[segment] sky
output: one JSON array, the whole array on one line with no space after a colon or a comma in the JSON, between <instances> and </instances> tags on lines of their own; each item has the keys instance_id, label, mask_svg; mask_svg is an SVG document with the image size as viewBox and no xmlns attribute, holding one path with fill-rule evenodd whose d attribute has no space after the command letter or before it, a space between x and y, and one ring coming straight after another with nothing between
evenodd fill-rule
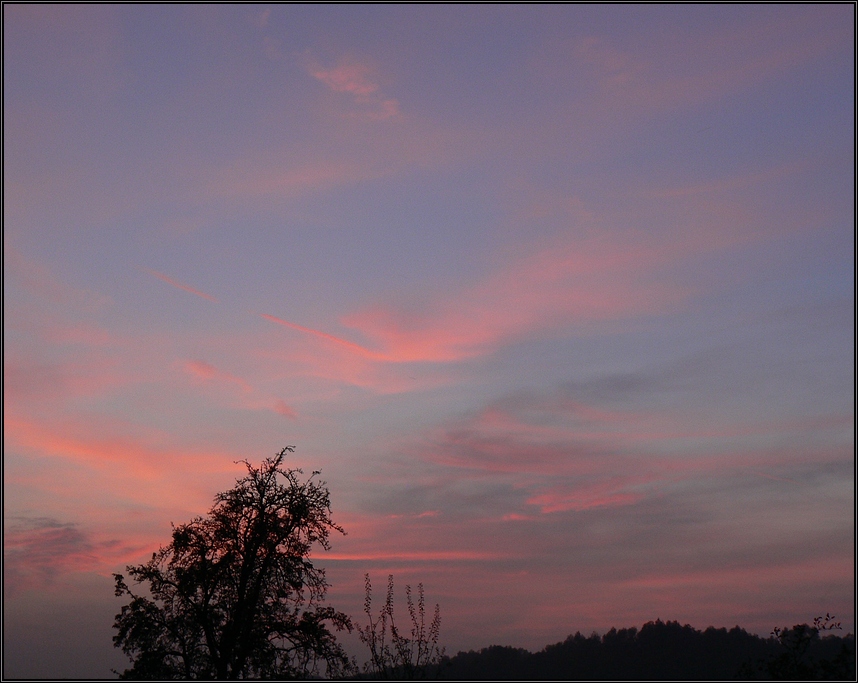
<instances>
[{"instance_id":1,"label":"sky","mask_svg":"<svg viewBox=\"0 0 858 683\"><path fill-rule=\"evenodd\" d=\"M379 593L392 572L403 617L405 584L424 584L428 604L441 604L441 640L449 653L496 644L537 649L570 635L671 619L700 628L741 626L759 635L830 612L854 633L855 570L854 5L497 6L5 5L4 19L4 408L4 676L109 677L128 662L111 644L113 618L121 606L110 578L169 542L171 528L204 513L245 472L237 460L259 462L289 444L297 447L287 466L320 471L330 490L334 518L348 533L313 555L328 573L330 604L360 619L367 571Z\"/></svg>"}]
</instances>

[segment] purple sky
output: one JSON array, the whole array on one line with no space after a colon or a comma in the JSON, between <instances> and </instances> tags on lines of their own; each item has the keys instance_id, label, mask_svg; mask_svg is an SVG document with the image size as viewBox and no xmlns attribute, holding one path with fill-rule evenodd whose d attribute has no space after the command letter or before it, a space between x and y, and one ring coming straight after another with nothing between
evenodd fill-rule
<instances>
[{"instance_id":1,"label":"purple sky","mask_svg":"<svg viewBox=\"0 0 858 683\"><path fill-rule=\"evenodd\" d=\"M364 572L381 588L392 571L404 609L404 584L424 582L428 601L442 604L442 640L449 652L501 643L535 649L571 634L673 618L697 627L740 625L760 634L830 612L854 629L854 5L725 6L4 6L4 663L6 676L108 676L127 661L111 647L112 621L122 602L113 596L110 573L141 561L243 474L238 458L258 462L288 444L297 446L291 466L322 470L331 491L334 518L348 530L320 560L329 573L333 606L360 617Z\"/></svg>"}]
</instances>

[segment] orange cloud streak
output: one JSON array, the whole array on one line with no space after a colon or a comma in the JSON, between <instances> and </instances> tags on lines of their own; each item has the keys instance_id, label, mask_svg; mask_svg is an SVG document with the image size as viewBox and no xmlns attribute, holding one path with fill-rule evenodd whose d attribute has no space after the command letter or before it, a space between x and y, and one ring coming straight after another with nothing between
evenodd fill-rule
<instances>
[{"instance_id":1,"label":"orange cloud streak","mask_svg":"<svg viewBox=\"0 0 858 683\"><path fill-rule=\"evenodd\" d=\"M491 351L500 344L525 336L569 325L576 325L580 330L597 323L629 317L663 313L678 306L689 293L672 284L658 282L658 269L687 254L721 245L704 245L689 237L679 244L669 239L660 245L650 246L645 241L593 239L563 241L516 261L468 289L445 297L426 313L376 306L346 317L343 323L358 330L385 349L384 358L394 362L441 362L456 361Z\"/></svg>"},{"instance_id":2,"label":"orange cloud streak","mask_svg":"<svg viewBox=\"0 0 858 683\"><path fill-rule=\"evenodd\" d=\"M320 559L343 561L406 561L413 562L436 561L484 561L502 559L507 556L495 553L472 551L457 551L423 551L396 553L328 553L319 555Z\"/></svg>"},{"instance_id":3,"label":"orange cloud streak","mask_svg":"<svg viewBox=\"0 0 858 683\"><path fill-rule=\"evenodd\" d=\"M262 313L261 312L260 316L272 322L333 343L338 345L343 348L362 357L373 360L388 360L386 355L369 350L357 344L311 328L304 327L277 317Z\"/></svg>"},{"instance_id":4,"label":"orange cloud streak","mask_svg":"<svg viewBox=\"0 0 858 683\"><path fill-rule=\"evenodd\" d=\"M205 192L235 198L245 197L258 198L268 196L294 196L360 180L374 175L373 171L349 162L337 161L333 162L318 162L292 168L256 167L248 163L235 165L214 173L205 186Z\"/></svg>"},{"instance_id":5,"label":"orange cloud streak","mask_svg":"<svg viewBox=\"0 0 858 683\"><path fill-rule=\"evenodd\" d=\"M211 453L194 453L169 449L150 448L131 437L80 438L74 434L76 430L72 427L64 429L54 424L50 426L14 417L7 414L4 418L4 438L19 446L44 455L58 457L102 469L110 468L120 464L136 477L148 480L156 480L176 469L176 464L181 463L187 467L209 472L223 470L231 460L217 457Z\"/></svg>"},{"instance_id":6,"label":"orange cloud streak","mask_svg":"<svg viewBox=\"0 0 858 683\"><path fill-rule=\"evenodd\" d=\"M295 410L281 399L276 399L274 406L274 411L281 415L290 419L296 419L297 415Z\"/></svg>"},{"instance_id":7,"label":"orange cloud streak","mask_svg":"<svg viewBox=\"0 0 858 683\"><path fill-rule=\"evenodd\" d=\"M676 589L677 587L698 585L719 587L739 583L753 584L760 583L781 583L785 585L795 585L816 580L821 582L830 577L854 577L854 558L836 557L825 558L799 559L788 561L774 561L769 565L708 568L697 570L687 568L680 572L665 574L664 569L660 568L657 574L648 574L623 581L621 587L660 589Z\"/></svg>"},{"instance_id":8,"label":"orange cloud streak","mask_svg":"<svg viewBox=\"0 0 858 683\"><path fill-rule=\"evenodd\" d=\"M146 268L141 268L146 272L173 286L213 302L218 303L218 300L214 297L190 286L173 279L166 275L157 271Z\"/></svg>"},{"instance_id":9,"label":"orange cloud streak","mask_svg":"<svg viewBox=\"0 0 858 683\"><path fill-rule=\"evenodd\" d=\"M538 506L542 513L589 510L589 509L630 505L641 501L645 496L641 493L621 490L628 484L638 484L650 478L644 477L637 481L627 478L619 482L611 481L598 483L598 484L568 491L558 488L533 496L527 500L528 504Z\"/></svg>"},{"instance_id":10,"label":"orange cloud streak","mask_svg":"<svg viewBox=\"0 0 858 683\"><path fill-rule=\"evenodd\" d=\"M241 388L244 393L252 392L252 388L246 381L227 372L219 370L212 365L204 361L196 360L190 360L184 363L184 371L204 381L215 379L224 381L235 384Z\"/></svg>"},{"instance_id":11,"label":"orange cloud streak","mask_svg":"<svg viewBox=\"0 0 858 683\"><path fill-rule=\"evenodd\" d=\"M321 67L315 67L310 70L310 74L335 91L349 93L358 97L371 95L379 90L379 86L370 80L369 75L370 70L368 66L359 63L343 61L337 66L330 69L325 69Z\"/></svg>"}]
</instances>

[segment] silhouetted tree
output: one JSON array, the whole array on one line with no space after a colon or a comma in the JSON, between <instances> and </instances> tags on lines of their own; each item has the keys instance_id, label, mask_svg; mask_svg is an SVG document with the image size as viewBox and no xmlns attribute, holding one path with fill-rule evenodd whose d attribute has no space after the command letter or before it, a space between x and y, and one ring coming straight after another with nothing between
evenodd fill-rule
<instances>
[{"instance_id":1,"label":"silhouetted tree","mask_svg":"<svg viewBox=\"0 0 858 683\"><path fill-rule=\"evenodd\" d=\"M841 624L827 612L825 617L815 617L812 626L805 623L795 625L791 628L783 628L775 627L771 633L772 639L779 645L777 653L753 665L746 662L740 672L740 677L760 677L775 680L847 680L855 678L855 663L854 638L851 649L843 639L821 638L819 633L841 629ZM833 645L837 648L833 651L829 645Z\"/></svg>"},{"instance_id":2,"label":"silhouetted tree","mask_svg":"<svg viewBox=\"0 0 858 683\"><path fill-rule=\"evenodd\" d=\"M122 574L115 574L116 595L132 598L116 617L114 642L134 663L119 677L129 679L302 678L323 673L336 677L353 671L352 665L331 629L352 631L350 617L322 604L328 587L324 570L315 566L308 557L315 543L328 550L330 530L345 532L330 517L329 493L324 482L299 479L303 471L282 468L283 459L295 449L288 446L257 468L242 460L248 472L231 490L218 494L208 515L174 528L170 545L161 548L146 564L126 568L136 583L147 583L150 598L133 593Z\"/></svg>"},{"instance_id":3,"label":"silhouetted tree","mask_svg":"<svg viewBox=\"0 0 858 683\"><path fill-rule=\"evenodd\" d=\"M377 618L373 619L372 606L372 588L369 574L365 574L365 611L369 624L365 627L357 626L360 639L370 650L370 659L365 666L365 676L375 679L408 679L425 678L431 669L441 663L444 653L443 648L439 649L438 644L440 632L440 605L435 605L433 620L427 629L425 622L425 601L423 585L418 583L418 596L416 607L410 585L406 585L406 601L411 623L410 637L406 636L396 625L393 612L393 576L389 574L386 598Z\"/></svg>"}]
</instances>

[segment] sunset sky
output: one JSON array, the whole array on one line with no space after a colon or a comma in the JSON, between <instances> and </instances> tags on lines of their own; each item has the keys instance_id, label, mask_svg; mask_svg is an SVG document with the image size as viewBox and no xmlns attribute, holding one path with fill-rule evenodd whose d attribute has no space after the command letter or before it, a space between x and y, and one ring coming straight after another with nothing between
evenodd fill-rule
<instances>
[{"instance_id":1,"label":"sunset sky","mask_svg":"<svg viewBox=\"0 0 858 683\"><path fill-rule=\"evenodd\" d=\"M114 597L111 573L149 558L176 525L208 511L214 496L244 474L239 458L258 462L289 444L297 447L289 466L321 471L330 488L334 519L348 531L316 558L328 571L331 604L360 618L366 571L380 592L392 572L404 616L404 584L424 583L428 602L440 604L447 653L497 644L537 649L568 636L670 618L701 628L739 625L760 634L831 612L854 633L854 163L854 5L615 6L4 6L4 675L109 677L128 662L111 644L113 617L124 602Z\"/></svg>"}]
</instances>

